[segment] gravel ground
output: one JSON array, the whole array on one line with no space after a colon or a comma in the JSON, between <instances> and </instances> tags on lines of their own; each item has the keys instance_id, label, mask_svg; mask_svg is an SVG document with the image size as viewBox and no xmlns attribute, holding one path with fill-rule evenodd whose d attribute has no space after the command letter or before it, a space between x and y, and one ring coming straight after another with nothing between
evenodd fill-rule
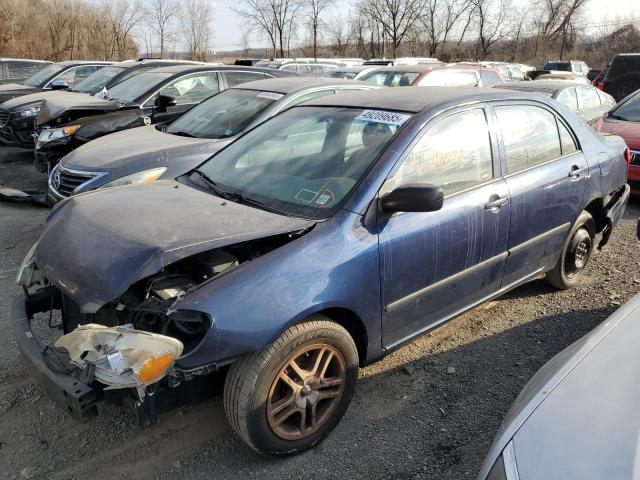
<instances>
[{"instance_id":1,"label":"gravel ground","mask_svg":"<svg viewBox=\"0 0 640 480\"><path fill-rule=\"evenodd\" d=\"M314 450L290 459L273 459L257 456L234 437L225 418L219 393L205 403L164 414L158 424L141 432L128 414L109 406L100 417L86 424L76 423L49 400L28 376L19 361L9 317L10 299L20 291L12 284L18 266L40 230L48 210L31 206L0 203L0 328L7 333L0 337L0 478L108 479L129 478L189 479L194 478L364 478L457 479L474 478L505 412L528 379L552 356L595 327L638 290L640 284L635 227L640 208L631 204L605 251L594 255L588 273L578 289L558 293L541 280L524 286L495 301L473 311L409 345L380 362L361 371L359 384L351 409L332 435ZM26 188L44 188L46 179L32 168L30 155L7 152L0 154L0 183Z\"/></svg>"}]
</instances>

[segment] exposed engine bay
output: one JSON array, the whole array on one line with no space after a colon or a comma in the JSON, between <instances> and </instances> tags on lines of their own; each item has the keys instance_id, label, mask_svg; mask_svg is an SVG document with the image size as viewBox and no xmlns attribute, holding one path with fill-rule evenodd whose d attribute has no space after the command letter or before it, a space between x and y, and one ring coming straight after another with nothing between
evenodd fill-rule
<instances>
[{"instance_id":1,"label":"exposed engine bay","mask_svg":"<svg viewBox=\"0 0 640 480\"><path fill-rule=\"evenodd\" d=\"M50 283L34 262L21 266L18 281L27 291L29 314L61 310L61 324L48 326L60 328L65 334L54 343L56 348L65 350L69 356L68 362L79 369L77 375L85 384L96 380L110 388L136 388L142 401L147 386L167 376L174 385L192 378L194 373L185 374L172 367L181 355L194 349L201 343L211 326L211 319L207 313L182 309L174 304L200 286L217 278L260 256L265 254L293 240L304 232L296 232L264 238L207 251L185 258L167 266L156 274L132 284L119 298L105 304L95 313L84 313L70 297ZM209 373L206 368L194 375ZM147 374L150 369L154 375Z\"/></svg>"}]
</instances>

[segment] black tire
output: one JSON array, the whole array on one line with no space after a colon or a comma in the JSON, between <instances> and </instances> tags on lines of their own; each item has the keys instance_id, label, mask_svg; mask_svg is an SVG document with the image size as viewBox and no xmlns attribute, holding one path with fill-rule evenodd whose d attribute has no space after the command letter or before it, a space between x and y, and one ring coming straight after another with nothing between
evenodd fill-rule
<instances>
[{"instance_id":1,"label":"black tire","mask_svg":"<svg viewBox=\"0 0 640 480\"><path fill-rule=\"evenodd\" d=\"M228 421L240 439L257 452L268 455L289 455L302 452L314 446L327 436L339 422L347 410L356 387L358 372L358 351L352 338L344 328L324 316L314 315L304 322L288 329L271 345L265 349L246 356L231 366L226 379L224 389L224 405ZM321 387L327 367L322 368L321 378L312 391L312 381L301 381L302 376L295 378L301 389L297 396L287 382L280 380L283 373L290 381L295 375L288 370L292 362L299 366L297 362L309 357L309 363L320 364L323 356L328 357L327 363L331 371L339 371L343 379L341 395L329 392L333 397L323 398L315 392L326 392L339 386ZM292 414L274 428L275 416L271 415L277 402L273 403L275 392L284 386L291 389L290 395L279 400L283 404L290 400L290 407L301 410ZM309 418L316 418L316 411L320 420L308 427L309 433L305 433L307 413L310 407L313 412ZM284 438L286 428L291 429L291 435L301 434L301 438ZM331 376L326 383L335 383L337 377ZM313 406L309 407L312 395L316 395ZM299 424L298 432L292 427L290 423ZM321 351L336 352L325 356ZM317 352L313 358L319 360L312 360L312 352Z\"/></svg>"},{"instance_id":2,"label":"black tire","mask_svg":"<svg viewBox=\"0 0 640 480\"><path fill-rule=\"evenodd\" d=\"M579 216L573 227L564 242L561 255L553 269L546 273L546 278L551 285L559 289L568 289L573 287L578 283L584 272L594 248L595 240L595 223L590 213L583 211Z\"/></svg>"}]
</instances>

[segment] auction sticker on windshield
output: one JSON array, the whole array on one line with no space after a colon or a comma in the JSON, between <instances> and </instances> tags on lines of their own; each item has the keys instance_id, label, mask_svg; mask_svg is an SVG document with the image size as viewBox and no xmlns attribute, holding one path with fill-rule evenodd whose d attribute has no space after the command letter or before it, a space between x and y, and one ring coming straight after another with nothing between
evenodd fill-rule
<instances>
[{"instance_id":1,"label":"auction sticker on windshield","mask_svg":"<svg viewBox=\"0 0 640 480\"><path fill-rule=\"evenodd\" d=\"M400 126L407 121L411 115L394 112L374 110L365 110L354 120L360 120L370 122L374 122Z\"/></svg>"}]
</instances>

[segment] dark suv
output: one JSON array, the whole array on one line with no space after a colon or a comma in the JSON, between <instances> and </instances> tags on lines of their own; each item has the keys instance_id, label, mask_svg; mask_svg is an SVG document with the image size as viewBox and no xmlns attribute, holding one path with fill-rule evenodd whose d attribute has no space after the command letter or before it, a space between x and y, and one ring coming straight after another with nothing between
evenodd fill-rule
<instances>
[{"instance_id":1,"label":"dark suv","mask_svg":"<svg viewBox=\"0 0 640 480\"><path fill-rule=\"evenodd\" d=\"M606 74L603 80L604 91L613 96L618 102L640 88L640 53L637 54L619 54L614 57Z\"/></svg>"}]
</instances>

